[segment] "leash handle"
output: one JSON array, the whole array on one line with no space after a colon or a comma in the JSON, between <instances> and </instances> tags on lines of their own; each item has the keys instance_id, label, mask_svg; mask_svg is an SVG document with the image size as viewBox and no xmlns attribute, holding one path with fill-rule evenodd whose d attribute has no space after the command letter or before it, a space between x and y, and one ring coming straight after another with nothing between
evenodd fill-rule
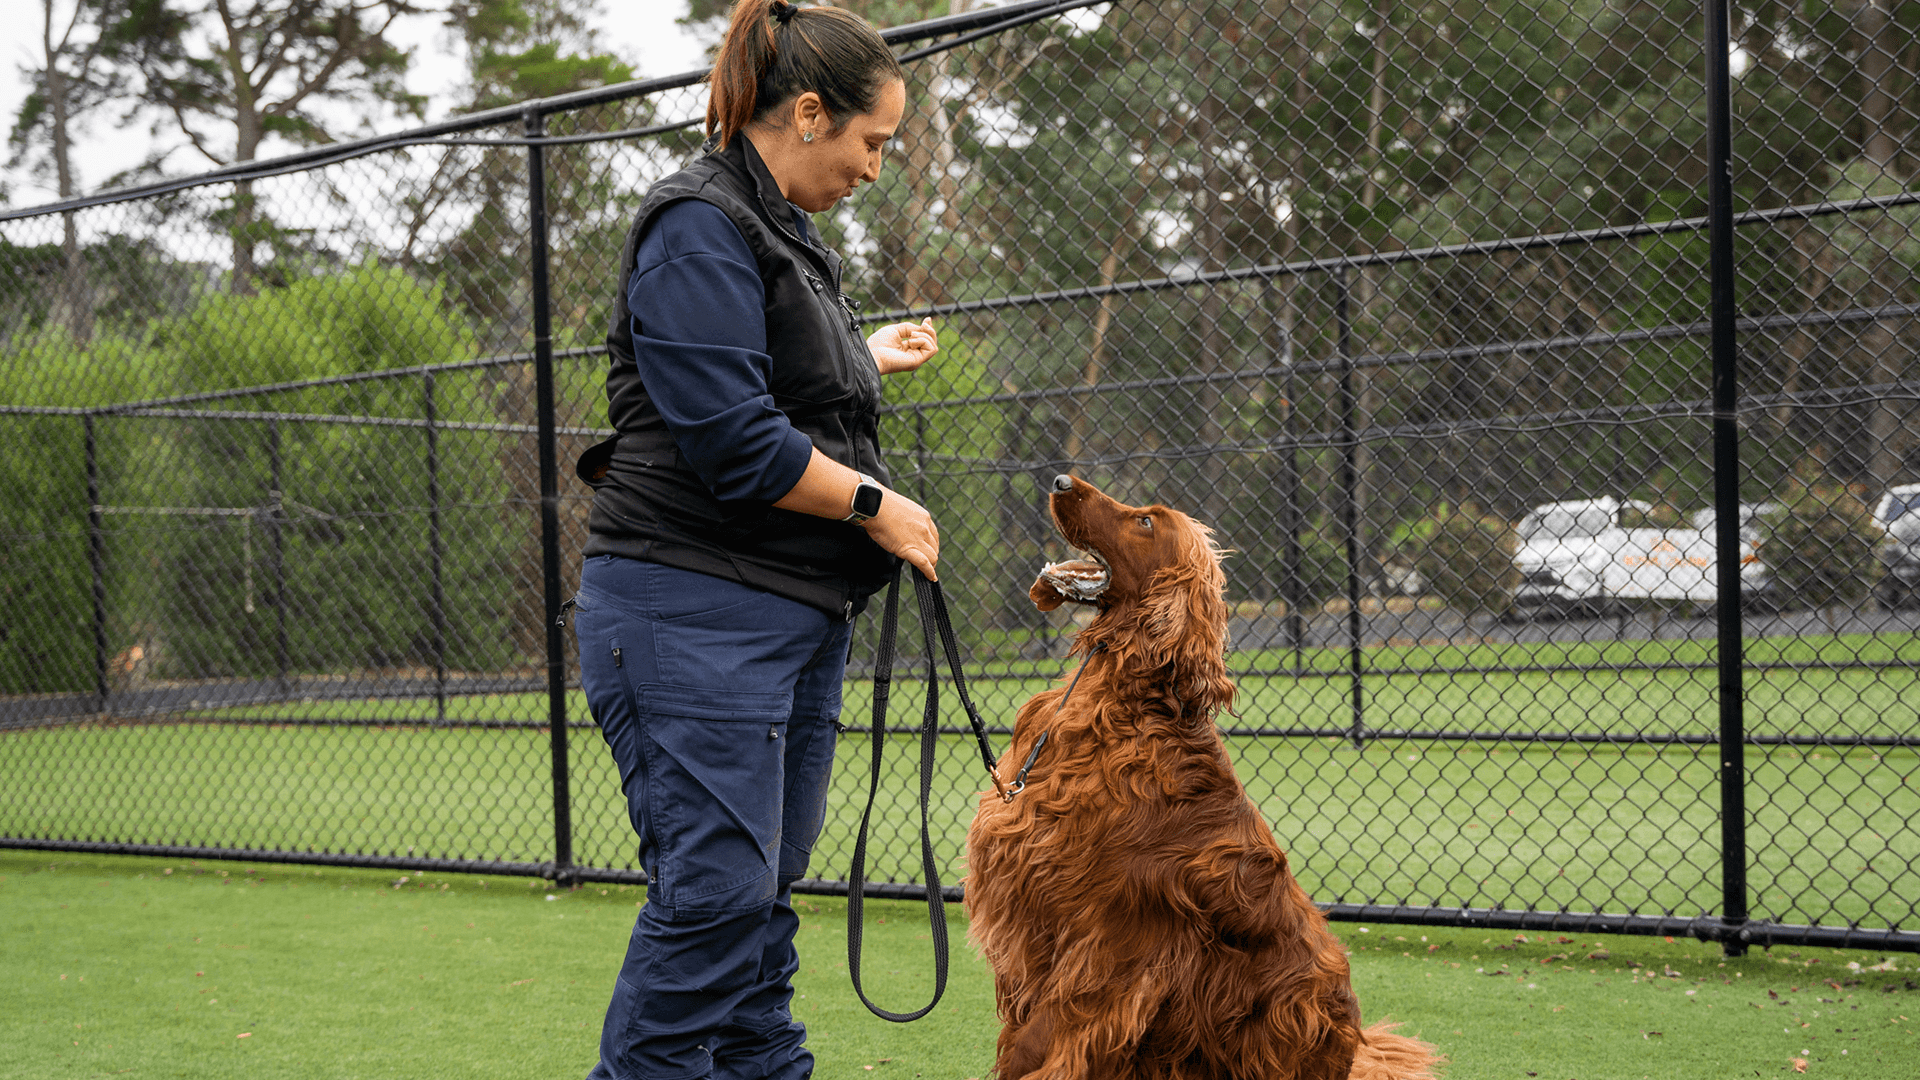
<instances>
[{"instance_id":1,"label":"leash handle","mask_svg":"<svg viewBox=\"0 0 1920 1080\"><path fill-rule=\"evenodd\" d=\"M928 660L926 707L921 730L920 785L922 861L935 957L935 986L931 1000L923 1008L907 1013L894 1013L877 1005L864 993L861 972L866 847L871 817L881 778L886 715L898 622L899 574L888 585L876 662L872 727L871 780L868 799L859 827L849 879L848 916L848 969L856 994L871 1013L885 1020L905 1024L928 1014L943 996L948 976L949 950L946 914L929 832L929 809L935 752L937 748L938 680L933 648L934 627L927 617L929 599L925 586L934 584L915 571L917 592L920 603Z\"/></svg>"}]
</instances>

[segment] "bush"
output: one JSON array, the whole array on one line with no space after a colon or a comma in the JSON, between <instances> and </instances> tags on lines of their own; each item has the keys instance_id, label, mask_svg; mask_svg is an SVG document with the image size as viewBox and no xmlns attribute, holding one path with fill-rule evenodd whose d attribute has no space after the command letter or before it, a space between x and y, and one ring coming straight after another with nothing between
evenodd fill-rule
<instances>
[{"instance_id":1,"label":"bush","mask_svg":"<svg viewBox=\"0 0 1920 1080\"><path fill-rule=\"evenodd\" d=\"M253 512L161 520L140 547L153 549L165 578L154 601L165 642L160 674L191 678L312 672L431 664L434 639L426 431L418 426L205 419L155 428L154 439L167 450L165 464L132 479L157 504ZM265 384L460 360L474 355L472 334L449 314L439 287L421 284L398 270L365 264L335 276L304 279L254 296L215 296L164 329L163 341L181 383L201 389ZM512 660L510 624L520 551L505 515L511 502L497 435L443 430L437 435L447 662L454 667L495 670ZM241 409L413 420L423 414L421 380L375 380L246 398ZM465 374L442 377L437 414L441 421L497 421L490 385Z\"/></svg>"},{"instance_id":2,"label":"bush","mask_svg":"<svg viewBox=\"0 0 1920 1080\"><path fill-rule=\"evenodd\" d=\"M1510 523L1470 502L1455 504L1436 503L1425 516L1395 527L1384 562L1397 562L1415 567L1426 583L1425 591L1442 599L1449 606L1464 611L1502 609L1515 582L1513 529Z\"/></svg>"},{"instance_id":3,"label":"bush","mask_svg":"<svg viewBox=\"0 0 1920 1080\"><path fill-rule=\"evenodd\" d=\"M418 426L266 420L257 413L349 415L412 421L422 416L422 381L404 377L187 405L187 409L251 409L252 418L96 414L94 422L100 503L122 510L102 519L109 657L143 643L152 676L190 678L316 672L431 663L435 655L429 507L440 507L446 662L455 667L494 671L515 661L510 630L530 513L510 498L507 456L498 433L441 428L437 438L437 501L429 492L425 431ZM84 347L49 329L1 357L0 403L94 408L192 390L226 389L467 359L475 353L471 331L449 312L440 291L389 268L367 265L248 296L210 296L185 315L155 321L140 335L101 334ZM8 508L0 552L0 693L88 692L96 683L83 417L0 416L0 498ZM445 422L498 423L503 409L493 376L458 372L437 378L437 416Z\"/></svg>"},{"instance_id":4,"label":"bush","mask_svg":"<svg viewBox=\"0 0 1920 1080\"><path fill-rule=\"evenodd\" d=\"M1861 491L1829 478L1793 478L1779 500L1780 509L1763 517L1760 556L1769 571L1783 606L1816 608L1841 603L1857 603L1868 595L1878 563L1873 555L1881 534Z\"/></svg>"},{"instance_id":5,"label":"bush","mask_svg":"<svg viewBox=\"0 0 1920 1080\"><path fill-rule=\"evenodd\" d=\"M4 535L0 535L0 694L82 692L95 688L92 581L89 557L85 422L80 415L13 415L0 418L0 505L5 507ZM122 335L102 334L86 349L73 342L62 329L53 328L22 341L4 359L4 377L0 377L0 405L79 407L146 396L155 392L148 351L141 342ZM114 424L95 422L96 462L102 475L109 475L132 451ZM127 629L109 620L107 649L114 654L131 644ZM111 596L120 578L109 565L105 584Z\"/></svg>"}]
</instances>

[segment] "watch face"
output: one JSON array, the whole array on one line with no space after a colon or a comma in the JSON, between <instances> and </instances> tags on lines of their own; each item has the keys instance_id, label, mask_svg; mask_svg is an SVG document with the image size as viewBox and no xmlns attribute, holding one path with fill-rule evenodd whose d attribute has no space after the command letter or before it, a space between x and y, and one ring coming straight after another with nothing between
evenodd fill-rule
<instances>
[{"instance_id":1,"label":"watch face","mask_svg":"<svg viewBox=\"0 0 1920 1080\"><path fill-rule=\"evenodd\" d=\"M875 484L863 483L856 488L852 502L852 510L861 516L870 518L878 513L882 502L884 493L882 488Z\"/></svg>"}]
</instances>

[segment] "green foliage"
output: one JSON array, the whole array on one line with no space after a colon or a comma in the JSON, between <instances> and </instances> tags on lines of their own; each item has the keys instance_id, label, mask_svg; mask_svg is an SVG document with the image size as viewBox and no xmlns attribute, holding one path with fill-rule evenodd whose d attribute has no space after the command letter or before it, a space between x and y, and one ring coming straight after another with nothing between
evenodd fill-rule
<instances>
[{"instance_id":1,"label":"green foliage","mask_svg":"<svg viewBox=\"0 0 1920 1080\"><path fill-rule=\"evenodd\" d=\"M154 655L153 676L183 678L313 672L431 664L438 655L452 666L495 670L512 660L513 567L524 558L498 436L444 425L499 422L499 386L491 376L452 373L436 376L433 470L429 469L421 378L375 379L212 403L214 408L366 419L342 422L96 414L93 418L102 519L100 534L110 657L140 643ZM370 264L250 296L210 295L185 315L156 321L146 335L104 334L82 349L56 328L26 341L6 358L5 404L95 407L150 398L178 388L209 391L449 362L473 355L472 333L451 315L442 290ZM0 547L0 686L10 693L93 689L95 676L84 419L63 415L0 417L11 451L0 462L0 497L7 500L10 540ZM438 508L443 630L433 618L434 518Z\"/></svg>"},{"instance_id":2,"label":"green foliage","mask_svg":"<svg viewBox=\"0 0 1920 1080\"><path fill-rule=\"evenodd\" d=\"M435 476L429 473L427 432L417 426L250 420L196 423L155 435L165 449L165 467L145 470L139 482L164 492L168 504L249 512L192 518L151 537L166 581L153 600L166 637L162 671L178 678L323 671L429 664L442 633L449 664L494 669L510 656L511 563L518 555L502 507L509 503L508 483L492 439L460 431L436 431ZM194 388L267 384L452 361L473 355L471 332L448 315L443 292L393 269L364 265L333 277L304 279L254 297L215 296L162 333L180 382ZM413 378L371 380L305 390L272 401L276 410L332 416L408 419L426 414L420 382ZM493 421L493 390L462 376L439 379L464 391L435 395L438 421ZM433 508L439 508L446 627L437 631L432 614Z\"/></svg>"},{"instance_id":3,"label":"green foliage","mask_svg":"<svg viewBox=\"0 0 1920 1080\"><path fill-rule=\"evenodd\" d=\"M1464 611L1495 611L1503 607L1514 583L1512 555L1515 543L1511 523L1502 517L1484 512L1475 503L1438 502L1422 517L1395 527L1390 539L1387 559L1413 566L1426 581L1426 591L1443 599L1451 607Z\"/></svg>"},{"instance_id":4,"label":"green foliage","mask_svg":"<svg viewBox=\"0 0 1920 1080\"><path fill-rule=\"evenodd\" d=\"M1856 603L1867 595L1878 567L1873 551L1882 534L1860 487L1847 485L1824 475L1808 475L1803 471L1789 481L1779 500L1782 509L1761 519L1765 535L1759 553L1787 605L1818 608L1837 603Z\"/></svg>"},{"instance_id":5,"label":"green foliage","mask_svg":"<svg viewBox=\"0 0 1920 1080\"><path fill-rule=\"evenodd\" d=\"M5 534L0 536L0 693L37 693L91 689L96 685L92 585L88 535L87 427L81 415L0 415L0 506L7 507ZM97 337L89 350L77 346L62 328L53 328L20 344L5 359L6 378L0 378L0 405L74 407L139 397L155 382L154 357L139 341L118 334ZM127 430L97 417L93 429L98 460L105 465L128 458ZM105 583L110 591L122 581L122 575L110 569ZM124 648L123 635L110 635L109 651Z\"/></svg>"}]
</instances>

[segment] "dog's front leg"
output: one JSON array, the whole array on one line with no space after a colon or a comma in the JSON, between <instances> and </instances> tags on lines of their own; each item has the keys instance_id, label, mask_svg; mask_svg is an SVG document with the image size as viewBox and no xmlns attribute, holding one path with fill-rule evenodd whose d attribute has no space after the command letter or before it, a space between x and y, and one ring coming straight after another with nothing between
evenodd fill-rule
<instances>
[{"instance_id":1,"label":"dog's front leg","mask_svg":"<svg viewBox=\"0 0 1920 1080\"><path fill-rule=\"evenodd\" d=\"M1018 1026L1010 1022L1002 1030L998 1043L995 1071L998 1080L1019 1080L1037 1070L1044 1062L1051 1044L1054 1025L1050 1015L1041 1014Z\"/></svg>"}]
</instances>

